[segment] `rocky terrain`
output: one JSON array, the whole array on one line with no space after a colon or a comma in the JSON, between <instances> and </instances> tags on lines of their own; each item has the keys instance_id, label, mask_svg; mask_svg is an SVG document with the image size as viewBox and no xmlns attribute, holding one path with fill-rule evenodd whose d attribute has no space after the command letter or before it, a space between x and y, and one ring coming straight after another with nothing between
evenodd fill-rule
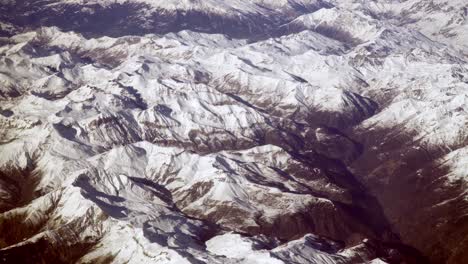
<instances>
[{"instance_id":1,"label":"rocky terrain","mask_svg":"<svg viewBox=\"0 0 468 264\"><path fill-rule=\"evenodd\" d=\"M352 1L320 0L185 0L181 1L137 0L60 0L26 1L0 0L0 263L407 263L464 264L468 256L468 6L464 0Z\"/></svg>"}]
</instances>

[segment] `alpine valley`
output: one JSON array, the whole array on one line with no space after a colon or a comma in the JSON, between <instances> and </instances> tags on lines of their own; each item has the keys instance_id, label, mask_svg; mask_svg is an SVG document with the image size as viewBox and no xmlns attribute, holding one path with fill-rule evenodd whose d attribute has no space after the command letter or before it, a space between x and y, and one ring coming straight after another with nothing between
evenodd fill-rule
<instances>
[{"instance_id":1,"label":"alpine valley","mask_svg":"<svg viewBox=\"0 0 468 264\"><path fill-rule=\"evenodd\" d=\"M468 260L468 1L462 0L4 0L0 0L0 264L110 263L239 264L352 264L357 263L466 264Z\"/></svg>"}]
</instances>

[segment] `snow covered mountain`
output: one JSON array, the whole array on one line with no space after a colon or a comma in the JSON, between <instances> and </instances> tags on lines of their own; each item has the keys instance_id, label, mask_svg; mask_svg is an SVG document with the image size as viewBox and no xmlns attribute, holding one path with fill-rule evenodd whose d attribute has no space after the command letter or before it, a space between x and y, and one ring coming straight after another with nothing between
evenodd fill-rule
<instances>
[{"instance_id":1,"label":"snow covered mountain","mask_svg":"<svg viewBox=\"0 0 468 264\"><path fill-rule=\"evenodd\" d=\"M30 1L0 0L0 153L0 263L439 263L462 264L468 257L468 39L467 4L462 0L359 1L309 0L162 1L141 0L97 1L60 0Z\"/></svg>"}]
</instances>

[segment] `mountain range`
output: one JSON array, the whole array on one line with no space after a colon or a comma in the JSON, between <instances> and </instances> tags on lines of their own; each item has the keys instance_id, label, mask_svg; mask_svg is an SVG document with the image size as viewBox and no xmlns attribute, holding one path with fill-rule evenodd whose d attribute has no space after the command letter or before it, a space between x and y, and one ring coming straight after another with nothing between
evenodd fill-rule
<instances>
[{"instance_id":1,"label":"mountain range","mask_svg":"<svg viewBox=\"0 0 468 264\"><path fill-rule=\"evenodd\" d=\"M465 0L346 0L165 0L36 0L28 1L0 0L0 263L288 263L296 264L319 263L430 263L465 264L468 257L468 6Z\"/></svg>"}]
</instances>

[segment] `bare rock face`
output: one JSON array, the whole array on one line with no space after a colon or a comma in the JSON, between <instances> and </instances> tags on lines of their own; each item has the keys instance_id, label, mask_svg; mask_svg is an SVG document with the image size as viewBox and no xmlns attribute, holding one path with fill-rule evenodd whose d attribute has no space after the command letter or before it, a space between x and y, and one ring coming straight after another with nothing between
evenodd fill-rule
<instances>
[{"instance_id":1,"label":"bare rock face","mask_svg":"<svg viewBox=\"0 0 468 264\"><path fill-rule=\"evenodd\" d=\"M0 263L418 263L463 264L468 257L467 147L468 143L468 58L465 1L336 1L332 0L178 1L110 1L50 0L46 1L4 1L0 7Z\"/></svg>"}]
</instances>

